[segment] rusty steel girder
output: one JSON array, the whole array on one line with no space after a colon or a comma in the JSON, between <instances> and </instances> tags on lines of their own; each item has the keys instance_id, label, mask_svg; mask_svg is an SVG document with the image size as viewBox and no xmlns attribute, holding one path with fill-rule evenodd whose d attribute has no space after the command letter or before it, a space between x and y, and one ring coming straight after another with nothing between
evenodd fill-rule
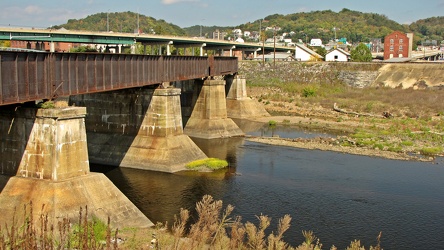
<instances>
[{"instance_id":1,"label":"rusty steel girder","mask_svg":"<svg viewBox=\"0 0 444 250\"><path fill-rule=\"evenodd\" d=\"M203 78L212 76L234 74L238 72L238 60L234 57L165 56L138 55L126 54L73 53L18 52L2 51L0 55L0 105L5 105L47 99L52 99L58 96L64 96L100 92L157 84L168 82Z\"/></svg>"}]
</instances>

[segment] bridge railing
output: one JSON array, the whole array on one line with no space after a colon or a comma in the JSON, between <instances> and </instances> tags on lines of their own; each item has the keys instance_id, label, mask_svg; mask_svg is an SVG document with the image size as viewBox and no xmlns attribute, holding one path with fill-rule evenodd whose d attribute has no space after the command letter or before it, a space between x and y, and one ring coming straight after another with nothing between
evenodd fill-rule
<instances>
[{"instance_id":1,"label":"bridge railing","mask_svg":"<svg viewBox=\"0 0 444 250\"><path fill-rule=\"evenodd\" d=\"M233 74L238 71L238 59L233 57L208 57L186 56L159 56L116 54L74 53L44 53L22 52L0 52L0 105L4 105L44 99L51 99L57 96L65 96L98 92L137 87L174 81L202 78L210 76Z\"/></svg>"}]
</instances>

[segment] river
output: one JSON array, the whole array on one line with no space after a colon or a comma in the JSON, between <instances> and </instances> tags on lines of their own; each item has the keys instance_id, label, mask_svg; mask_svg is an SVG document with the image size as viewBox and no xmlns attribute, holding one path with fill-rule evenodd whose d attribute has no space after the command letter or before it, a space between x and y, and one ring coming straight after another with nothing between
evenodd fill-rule
<instances>
[{"instance_id":1,"label":"river","mask_svg":"<svg viewBox=\"0 0 444 250\"><path fill-rule=\"evenodd\" d=\"M289 213L292 218L292 225L283 239L294 247L304 242L301 230L313 230L325 249L329 249L333 244L343 250L355 239L359 239L366 249L371 245L375 246L378 234L382 231L381 246L385 249L444 249L444 161L440 159L432 163L401 161L331 152L266 145L247 141L241 137L232 139L194 140L209 157L216 157L226 159L230 162L230 170L211 174L200 173L196 174L183 173L171 174L133 169L113 168L97 165L92 166L92 170L105 173L126 196L149 218L154 222L172 222L175 214L179 213L180 208L193 209L203 195L208 194L236 207L232 216L242 215L242 222L250 221L257 225L257 215L264 214L272 218L270 229L276 232L278 219ZM303 131L294 131L293 134L286 129L277 127L272 133L289 136L314 136L318 135ZM262 128L249 133L270 133Z\"/></svg>"}]
</instances>

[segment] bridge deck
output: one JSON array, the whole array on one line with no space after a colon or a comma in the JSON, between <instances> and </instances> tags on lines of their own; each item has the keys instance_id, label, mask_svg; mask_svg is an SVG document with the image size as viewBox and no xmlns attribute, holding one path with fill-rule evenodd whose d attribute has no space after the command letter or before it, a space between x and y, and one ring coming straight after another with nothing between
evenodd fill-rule
<instances>
[{"instance_id":1,"label":"bridge deck","mask_svg":"<svg viewBox=\"0 0 444 250\"><path fill-rule=\"evenodd\" d=\"M45 99L51 99L55 97L98 92L137 87L175 81L201 78L218 75L235 74L238 70L238 59L234 57L207 57L185 56L150 56L146 55L79 53L40 53L18 52L0 52L0 105L5 105Z\"/></svg>"}]
</instances>

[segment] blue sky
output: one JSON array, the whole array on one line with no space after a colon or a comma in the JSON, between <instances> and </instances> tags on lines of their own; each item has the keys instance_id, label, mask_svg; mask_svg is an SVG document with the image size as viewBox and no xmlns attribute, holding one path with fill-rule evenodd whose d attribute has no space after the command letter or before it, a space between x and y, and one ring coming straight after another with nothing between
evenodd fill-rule
<instances>
[{"instance_id":1,"label":"blue sky","mask_svg":"<svg viewBox=\"0 0 444 250\"><path fill-rule=\"evenodd\" d=\"M15 26L40 28L65 23L69 19L79 19L100 12L118 12L129 11L136 12L172 23L182 27L188 27L194 25L217 26L233 26L257 20L273 14L288 14L300 12L308 12L318 10L332 10L337 12L344 8L364 12L383 14L389 18L403 24L408 24L416 20L436 16L444 16L444 0L405 0L401 1L377 0L343 0L339 1L313 0L125 0L34 0L15 0L11 1L1 0L0 7L0 26Z\"/></svg>"}]
</instances>

